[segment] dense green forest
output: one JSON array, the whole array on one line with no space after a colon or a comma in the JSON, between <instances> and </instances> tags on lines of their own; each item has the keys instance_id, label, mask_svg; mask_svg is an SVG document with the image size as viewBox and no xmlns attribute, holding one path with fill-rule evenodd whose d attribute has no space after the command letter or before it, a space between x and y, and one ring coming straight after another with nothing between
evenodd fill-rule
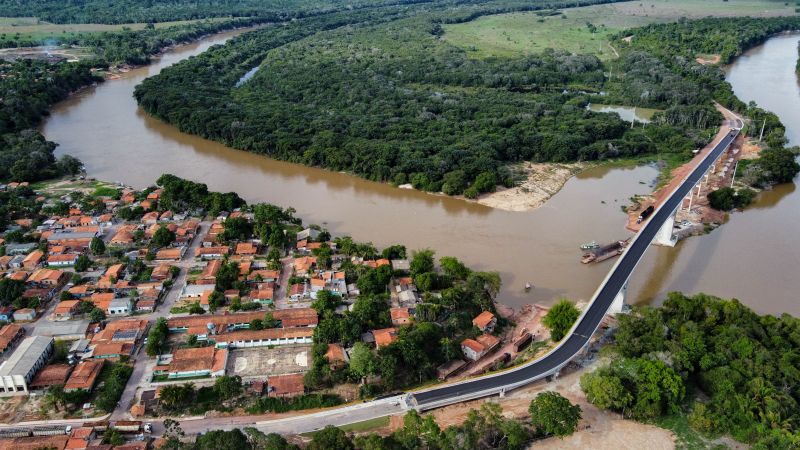
<instances>
[{"instance_id":1,"label":"dense green forest","mask_svg":"<svg viewBox=\"0 0 800 450\"><path fill-rule=\"evenodd\" d=\"M767 315L759 316L736 300L723 300L702 294L689 297L672 292L661 308L644 307L621 317L615 340L619 356L610 365L584 375L581 384L589 400L600 407L618 411L626 416L641 420L653 420L668 414L687 413L689 424L698 431L712 435L728 434L759 449L784 449L800 447L800 320L787 314L777 317Z\"/></svg>"},{"instance_id":2,"label":"dense green forest","mask_svg":"<svg viewBox=\"0 0 800 450\"><path fill-rule=\"evenodd\" d=\"M730 105L736 102L725 81L719 68L702 66L682 54L693 53L691 40L676 36L675 26L702 41L704 50L747 47L775 31L799 26L800 19L724 19L714 34L705 33L715 20L695 22L647 27L633 32L637 36L610 69L618 75L608 78L609 68L593 55L575 55L552 51L514 58L470 59L464 51L441 40L441 23L466 20L495 11L499 4L462 5L457 8L440 3L368 10L306 19L249 33L168 69L138 86L135 95L145 110L185 131L274 158L353 173L379 182L410 183L420 189L472 196L512 182L506 165L524 160L561 162L635 156L659 152L691 157L691 151L707 142L722 119L711 103L714 98ZM633 129L616 116L586 111L586 103L601 100L663 109L651 126ZM674 58L651 48L649 34L678 43ZM771 127L776 148L783 145L783 126ZM260 67L250 80L240 82L239 78L256 65Z\"/></svg>"},{"instance_id":3,"label":"dense green forest","mask_svg":"<svg viewBox=\"0 0 800 450\"><path fill-rule=\"evenodd\" d=\"M160 22L218 17L259 17L274 21L282 21L311 14L330 11L339 9L402 2L387 0L364 0L353 2L338 0L127 0L123 1L95 0L68 1L60 0L0 0L0 16L11 17L26 17L33 16L52 23L104 23L108 24Z\"/></svg>"},{"instance_id":4,"label":"dense green forest","mask_svg":"<svg viewBox=\"0 0 800 450\"><path fill-rule=\"evenodd\" d=\"M63 174L73 174L79 172L80 164L75 158L65 156L57 161L53 154L55 144L47 141L34 128L48 111L50 106L57 101L62 100L71 92L97 80L90 71L90 66L85 63L64 63L52 64L40 61L22 60L14 62L0 62L0 96L2 100L0 107L0 181L35 181L54 177Z\"/></svg>"}]
</instances>

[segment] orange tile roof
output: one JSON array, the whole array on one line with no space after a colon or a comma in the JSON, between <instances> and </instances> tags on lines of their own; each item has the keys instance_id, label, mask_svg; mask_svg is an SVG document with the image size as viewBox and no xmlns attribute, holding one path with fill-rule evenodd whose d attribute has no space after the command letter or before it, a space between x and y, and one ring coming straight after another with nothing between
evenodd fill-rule
<instances>
[{"instance_id":1,"label":"orange tile roof","mask_svg":"<svg viewBox=\"0 0 800 450\"><path fill-rule=\"evenodd\" d=\"M471 339L466 339L461 342L462 346L466 346L467 347L473 351L478 354L483 353L486 349L482 344L475 340Z\"/></svg>"},{"instance_id":2,"label":"orange tile roof","mask_svg":"<svg viewBox=\"0 0 800 450\"><path fill-rule=\"evenodd\" d=\"M338 361L346 361L344 350L339 344L334 343L332 344L328 344L328 349L325 355L326 359L331 363Z\"/></svg>"},{"instance_id":3,"label":"orange tile roof","mask_svg":"<svg viewBox=\"0 0 800 450\"><path fill-rule=\"evenodd\" d=\"M268 380L269 390L269 396L298 395L304 393L304 389L303 374L292 374L288 375L269 376Z\"/></svg>"},{"instance_id":4,"label":"orange tile roof","mask_svg":"<svg viewBox=\"0 0 800 450\"><path fill-rule=\"evenodd\" d=\"M75 311L81 302L80 300L68 300L59 302L53 312L58 315L62 315L71 313Z\"/></svg>"},{"instance_id":5,"label":"orange tile roof","mask_svg":"<svg viewBox=\"0 0 800 450\"><path fill-rule=\"evenodd\" d=\"M31 387L40 388L47 387L58 384L63 385L70 375L72 368L69 364L50 364L41 369L32 381L31 383Z\"/></svg>"},{"instance_id":6,"label":"orange tile roof","mask_svg":"<svg viewBox=\"0 0 800 450\"><path fill-rule=\"evenodd\" d=\"M399 308L390 308L390 314L392 321L406 319L410 319L409 308L397 307Z\"/></svg>"},{"instance_id":7,"label":"orange tile roof","mask_svg":"<svg viewBox=\"0 0 800 450\"><path fill-rule=\"evenodd\" d=\"M480 343L487 349L491 349L500 344L500 339L490 334L482 334L475 339Z\"/></svg>"},{"instance_id":8,"label":"orange tile roof","mask_svg":"<svg viewBox=\"0 0 800 450\"><path fill-rule=\"evenodd\" d=\"M87 360L81 362L77 365L64 386L65 390L82 389L89 391L92 390L102 369L104 364L104 360Z\"/></svg>"},{"instance_id":9,"label":"orange tile roof","mask_svg":"<svg viewBox=\"0 0 800 450\"><path fill-rule=\"evenodd\" d=\"M475 326L482 330L485 329L494 318L494 314L488 311L484 311L474 318L472 322Z\"/></svg>"},{"instance_id":10,"label":"orange tile roof","mask_svg":"<svg viewBox=\"0 0 800 450\"><path fill-rule=\"evenodd\" d=\"M23 261L23 265L25 265L29 263L34 263L39 261L43 258L44 254L42 251L38 250L34 250L25 257Z\"/></svg>"},{"instance_id":11,"label":"orange tile roof","mask_svg":"<svg viewBox=\"0 0 800 450\"><path fill-rule=\"evenodd\" d=\"M237 254L244 255L244 254L248 255L252 255L257 253L257 246L250 242L237 243L235 253Z\"/></svg>"},{"instance_id":12,"label":"orange tile roof","mask_svg":"<svg viewBox=\"0 0 800 450\"><path fill-rule=\"evenodd\" d=\"M21 271L17 271L8 276L9 279L17 281L26 281L29 275L27 272Z\"/></svg>"},{"instance_id":13,"label":"orange tile roof","mask_svg":"<svg viewBox=\"0 0 800 450\"><path fill-rule=\"evenodd\" d=\"M204 370L208 370L216 372L224 369L227 359L227 350L213 347L203 347L199 348L189 348L174 350L172 360L166 369L169 372L186 372Z\"/></svg>"},{"instance_id":14,"label":"orange tile roof","mask_svg":"<svg viewBox=\"0 0 800 450\"><path fill-rule=\"evenodd\" d=\"M271 289L262 289L260 290L252 291L250 294L250 298L254 300L272 300L274 296L274 291Z\"/></svg>"},{"instance_id":15,"label":"orange tile roof","mask_svg":"<svg viewBox=\"0 0 800 450\"><path fill-rule=\"evenodd\" d=\"M165 248L160 250L156 254L155 259L160 260L179 260L181 257L181 248Z\"/></svg>"},{"instance_id":16,"label":"orange tile roof","mask_svg":"<svg viewBox=\"0 0 800 450\"><path fill-rule=\"evenodd\" d=\"M384 328L386 329L373 330L372 332L375 339L376 346L380 347L388 345L397 340L397 328Z\"/></svg>"},{"instance_id":17,"label":"orange tile roof","mask_svg":"<svg viewBox=\"0 0 800 450\"><path fill-rule=\"evenodd\" d=\"M93 356L96 358L105 356L124 355L130 356L133 349L133 344L126 342L110 342L106 343L101 343L96 345L93 352Z\"/></svg>"},{"instance_id":18,"label":"orange tile roof","mask_svg":"<svg viewBox=\"0 0 800 450\"><path fill-rule=\"evenodd\" d=\"M30 282L41 283L46 282L51 284L55 284L60 280L64 273L62 270L54 269L38 269L29 277L27 281Z\"/></svg>"}]
</instances>

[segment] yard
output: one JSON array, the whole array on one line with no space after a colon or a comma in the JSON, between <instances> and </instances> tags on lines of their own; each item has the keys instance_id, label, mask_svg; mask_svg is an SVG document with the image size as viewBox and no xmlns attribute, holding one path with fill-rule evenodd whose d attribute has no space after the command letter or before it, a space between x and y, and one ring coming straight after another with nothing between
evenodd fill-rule
<instances>
[{"instance_id":1,"label":"yard","mask_svg":"<svg viewBox=\"0 0 800 450\"><path fill-rule=\"evenodd\" d=\"M231 350L228 360L228 364L226 373L231 376L238 375L244 380L256 378L263 379L267 376L305 372L309 369L311 346L301 345L302 346L259 347L255 348Z\"/></svg>"},{"instance_id":2,"label":"yard","mask_svg":"<svg viewBox=\"0 0 800 450\"><path fill-rule=\"evenodd\" d=\"M608 43L608 36L624 29L646 25L650 23L674 21L682 17L697 18L712 16L775 16L796 15L794 2L763 0L700 1L694 0L652 0L642 2L636 1L561 10L563 15L540 16L536 12L516 13L486 16L469 22L445 26L445 40L457 46L467 49L470 55L477 58L514 56L523 53L537 53L547 48L560 49L576 53L592 53L603 59L611 59L616 55Z\"/></svg>"}]
</instances>

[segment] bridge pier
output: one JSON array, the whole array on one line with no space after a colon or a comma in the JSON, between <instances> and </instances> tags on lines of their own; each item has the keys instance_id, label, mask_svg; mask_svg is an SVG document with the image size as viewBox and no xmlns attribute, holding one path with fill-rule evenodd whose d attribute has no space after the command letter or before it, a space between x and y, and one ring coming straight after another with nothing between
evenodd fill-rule
<instances>
[{"instance_id":1,"label":"bridge pier","mask_svg":"<svg viewBox=\"0 0 800 450\"><path fill-rule=\"evenodd\" d=\"M677 239L674 235L674 227L677 210L676 210L666 219L654 238L653 243L657 245L673 247L677 244Z\"/></svg>"},{"instance_id":2,"label":"bridge pier","mask_svg":"<svg viewBox=\"0 0 800 450\"><path fill-rule=\"evenodd\" d=\"M627 305L625 300L628 286L628 282L626 281L621 290L617 294L609 309L609 314L619 314L627 311Z\"/></svg>"}]
</instances>

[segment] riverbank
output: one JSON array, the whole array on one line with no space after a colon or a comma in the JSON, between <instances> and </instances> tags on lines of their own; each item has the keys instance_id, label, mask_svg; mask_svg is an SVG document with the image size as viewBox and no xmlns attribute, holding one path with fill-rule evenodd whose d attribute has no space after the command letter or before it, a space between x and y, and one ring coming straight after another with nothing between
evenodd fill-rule
<instances>
[{"instance_id":1,"label":"riverbank","mask_svg":"<svg viewBox=\"0 0 800 450\"><path fill-rule=\"evenodd\" d=\"M553 196L560 191L570 178L591 165L587 163L570 163L566 164L554 163L537 163L525 162L515 165L511 168L522 180L518 185L511 188L498 187L497 191L479 197L476 202L483 205L507 211L523 212L532 210L543 205Z\"/></svg>"}]
</instances>

